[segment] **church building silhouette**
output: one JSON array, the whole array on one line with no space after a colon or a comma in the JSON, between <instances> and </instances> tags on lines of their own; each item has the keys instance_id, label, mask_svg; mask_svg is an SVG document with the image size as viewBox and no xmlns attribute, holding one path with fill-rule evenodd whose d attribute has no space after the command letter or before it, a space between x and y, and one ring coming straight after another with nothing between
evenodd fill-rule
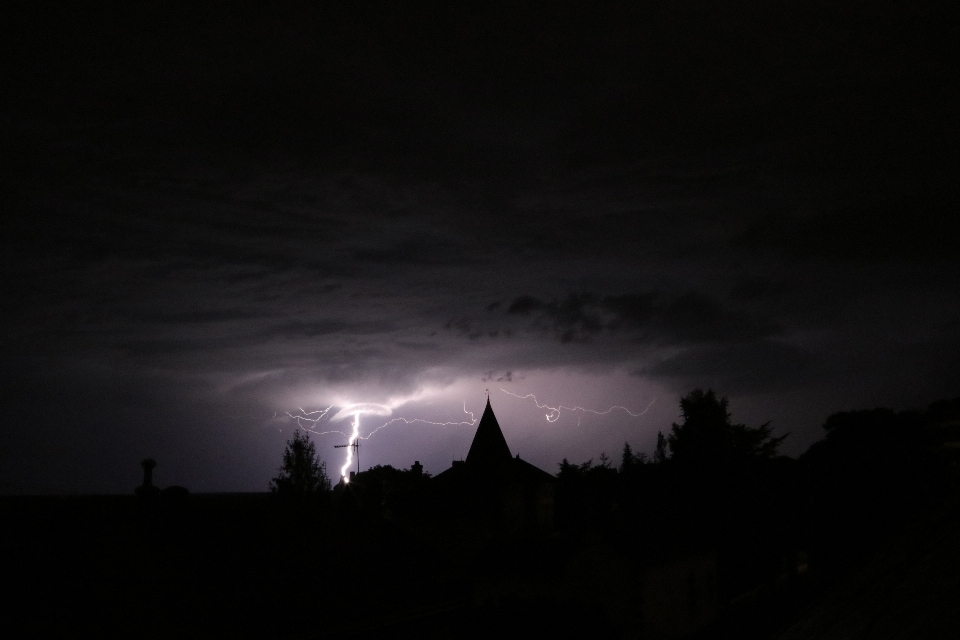
<instances>
[{"instance_id":1,"label":"church building silhouette","mask_svg":"<svg viewBox=\"0 0 960 640\"><path fill-rule=\"evenodd\" d=\"M465 460L453 462L451 467L431 479L431 487L437 507L448 518L462 524L505 533L518 532L545 531L551 529L553 524L555 477L512 454L488 398L486 405Z\"/></svg>"}]
</instances>

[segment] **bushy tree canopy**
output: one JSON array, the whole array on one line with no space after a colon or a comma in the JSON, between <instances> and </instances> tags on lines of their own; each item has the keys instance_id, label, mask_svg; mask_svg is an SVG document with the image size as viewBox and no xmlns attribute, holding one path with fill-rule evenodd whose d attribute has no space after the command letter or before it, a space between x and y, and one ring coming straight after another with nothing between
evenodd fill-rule
<instances>
[{"instance_id":1,"label":"bushy tree canopy","mask_svg":"<svg viewBox=\"0 0 960 640\"><path fill-rule=\"evenodd\" d=\"M320 459L316 451L314 443L310 441L309 435L298 430L288 442L283 455L283 463L279 470L279 475L271 480L270 487L272 492L300 494L330 490L331 484L330 480L326 473L324 464Z\"/></svg>"},{"instance_id":2,"label":"bushy tree canopy","mask_svg":"<svg viewBox=\"0 0 960 640\"><path fill-rule=\"evenodd\" d=\"M696 389L680 400L681 414L684 421L680 424L674 423L667 439L672 459L681 462L694 462L698 463L728 461L741 461L752 458L770 458L776 455L779 445L787 436L772 437L769 422L754 428L732 423L726 397L717 398L713 390Z\"/></svg>"}]
</instances>

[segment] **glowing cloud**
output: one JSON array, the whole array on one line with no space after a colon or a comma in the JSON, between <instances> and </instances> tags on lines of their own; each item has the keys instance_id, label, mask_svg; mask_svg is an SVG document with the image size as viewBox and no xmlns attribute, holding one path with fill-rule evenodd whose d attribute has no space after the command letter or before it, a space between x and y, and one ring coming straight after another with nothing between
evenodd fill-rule
<instances>
[{"instance_id":1,"label":"glowing cloud","mask_svg":"<svg viewBox=\"0 0 960 640\"><path fill-rule=\"evenodd\" d=\"M365 414L384 416L388 416L392 414L393 410L391 406L374 403L357 403L355 404L349 404L343 407L334 415L330 418L330 422L337 422L347 417Z\"/></svg>"}]
</instances>

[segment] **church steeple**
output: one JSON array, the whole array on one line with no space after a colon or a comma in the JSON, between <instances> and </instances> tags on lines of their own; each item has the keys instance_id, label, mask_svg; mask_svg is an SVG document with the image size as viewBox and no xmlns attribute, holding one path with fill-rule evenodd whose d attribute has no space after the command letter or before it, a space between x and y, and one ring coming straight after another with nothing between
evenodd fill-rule
<instances>
[{"instance_id":1,"label":"church steeple","mask_svg":"<svg viewBox=\"0 0 960 640\"><path fill-rule=\"evenodd\" d=\"M480 420L472 443L466 458L466 463L471 466L498 466L509 463L511 459L511 454L501 429L493 412L488 395L486 406Z\"/></svg>"}]
</instances>

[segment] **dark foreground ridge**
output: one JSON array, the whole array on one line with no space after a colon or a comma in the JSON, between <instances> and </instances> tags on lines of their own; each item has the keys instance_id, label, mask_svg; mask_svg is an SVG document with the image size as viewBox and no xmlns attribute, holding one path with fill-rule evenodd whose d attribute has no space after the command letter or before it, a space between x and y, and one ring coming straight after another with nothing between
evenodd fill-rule
<instances>
[{"instance_id":1,"label":"dark foreground ridge","mask_svg":"<svg viewBox=\"0 0 960 640\"><path fill-rule=\"evenodd\" d=\"M5 537L0 562L6 584L15 586L5 603L11 636L350 638L608 637L613 638L840 638L953 637L957 624L960 522L960 400L940 401L921 414L880 409L833 414L824 425L827 435L798 460L777 457L769 428L733 424L725 399L699 389L681 400L683 419L662 439L653 463L625 446L618 468L602 455L600 464L561 462L556 477L510 454L507 437L488 402L468 457L433 478L417 463L404 470L378 465L337 484L278 482L272 494L193 494L182 488L160 490L152 485L153 459L143 460L143 481L132 496L0 497ZM290 444L310 453L309 437L296 435ZM306 468L324 474L305 454ZM304 465L284 467L294 477Z\"/></svg>"},{"instance_id":2,"label":"dark foreground ridge","mask_svg":"<svg viewBox=\"0 0 960 640\"><path fill-rule=\"evenodd\" d=\"M5 627L13 637L94 634L103 637L128 637L132 628L138 637L213 636L331 638L488 638L502 633L503 625L510 625L512 633L542 637L672 637L619 626L604 603L569 583L594 580L606 598L624 578L609 556L592 544L560 537L490 541L483 548L469 550L453 541L417 538L394 527L337 524L283 508L270 494L192 495L189 507L176 513L148 513L131 497L0 498L0 508L8 525L2 565L8 592ZM920 522L889 538L861 563L762 587L720 607L716 621L695 633L674 635L701 638L953 638L958 625L956 597L960 563L960 505L954 501L929 512ZM682 566L696 570L695 561Z\"/></svg>"}]
</instances>

